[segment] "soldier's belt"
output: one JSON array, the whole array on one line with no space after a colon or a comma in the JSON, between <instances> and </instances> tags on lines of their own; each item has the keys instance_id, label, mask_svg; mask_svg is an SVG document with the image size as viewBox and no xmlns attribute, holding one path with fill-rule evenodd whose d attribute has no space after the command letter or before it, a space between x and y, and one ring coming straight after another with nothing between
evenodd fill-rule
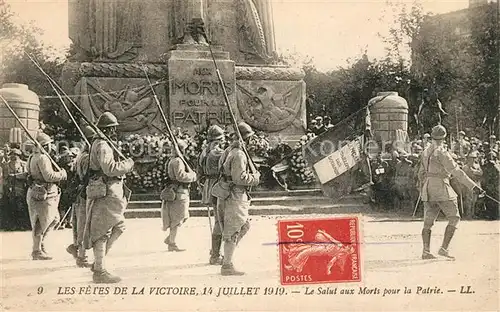
<instances>
[{"instance_id":1,"label":"soldier's belt","mask_svg":"<svg viewBox=\"0 0 500 312\"><path fill-rule=\"evenodd\" d=\"M231 188L237 188L242 189L246 191L248 191L249 187L248 186L238 185L233 182L231 178L231 177L226 176L222 176L224 177L222 178L224 182L229 183Z\"/></svg>"},{"instance_id":2,"label":"soldier's belt","mask_svg":"<svg viewBox=\"0 0 500 312\"><path fill-rule=\"evenodd\" d=\"M436 178L445 179L449 179L449 176L448 175L436 174L430 173L426 173L426 177L429 178Z\"/></svg>"}]
</instances>

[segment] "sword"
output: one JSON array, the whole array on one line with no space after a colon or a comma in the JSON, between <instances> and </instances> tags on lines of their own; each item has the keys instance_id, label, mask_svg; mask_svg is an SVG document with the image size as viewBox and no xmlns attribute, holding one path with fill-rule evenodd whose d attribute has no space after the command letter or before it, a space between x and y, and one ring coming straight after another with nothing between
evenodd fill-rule
<instances>
[{"instance_id":1,"label":"sword","mask_svg":"<svg viewBox=\"0 0 500 312\"><path fill-rule=\"evenodd\" d=\"M416 203L415 206L412 217L415 217L416 215L417 210L421 200L421 195L420 192Z\"/></svg>"},{"instance_id":2,"label":"sword","mask_svg":"<svg viewBox=\"0 0 500 312\"><path fill-rule=\"evenodd\" d=\"M213 233L213 229L212 224L211 215L210 204L208 204L207 207L207 214L209 222L210 231L211 235Z\"/></svg>"}]
</instances>

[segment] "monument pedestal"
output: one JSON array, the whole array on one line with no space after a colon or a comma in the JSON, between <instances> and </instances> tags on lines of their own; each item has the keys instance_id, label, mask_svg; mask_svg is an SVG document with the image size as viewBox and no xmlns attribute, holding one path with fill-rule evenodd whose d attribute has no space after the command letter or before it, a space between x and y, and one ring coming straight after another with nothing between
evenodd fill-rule
<instances>
[{"instance_id":1,"label":"monument pedestal","mask_svg":"<svg viewBox=\"0 0 500 312\"><path fill-rule=\"evenodd\" d=\"M168 85L169 103L168 113L173 126L189 129L195 127L205 127L212 124L217 124L222 126L231 124L231 118L226 106L223 89L218 78L211 54L208 47L200 45L177 45L175 50L170 51L164 56L167 58L169 83ZM236 111L236 96L234 91L236 86L235 63L229 57L229 53L217 49L213 52L232 110Z\"/></svg>"}]
</instances>

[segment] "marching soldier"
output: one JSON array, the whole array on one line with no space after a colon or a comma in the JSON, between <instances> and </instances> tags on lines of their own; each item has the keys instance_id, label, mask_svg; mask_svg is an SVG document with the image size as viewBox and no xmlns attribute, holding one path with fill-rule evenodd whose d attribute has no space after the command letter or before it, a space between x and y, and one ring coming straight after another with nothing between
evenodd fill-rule
<instances>
[{"instance_id":1,"label":"marching soldier","mask_svg":"<svg viewBox=\"0 0 500 312\"><path fill-rule=\"evenodd\" d=\"M86 251L85 247L83 245L83 239L87 215L86 210L86 194L85 189L88 182L89 153L86 147L77 157L75 161L75 177L79 185L77 191L76 200L73 205L72 217L73 231L73 243L67 247L67 251L75 258L77 267L91 267L87 260ZM83 133L90 143L92 141L96 134L92 127L88 126L82 128Z\"/></svg>"},{"instance_id":2,"label":"marching soldier","mask_svg":"<svg viewBox=\"0 0 500 312\"><path fill-rule=\"evenodd\" d=\"M168 245L168 251L182 252L186 250L178 247L176 243L176 238L179 228L189 217L190 187L190 183L197 181L197 175L190 167L185 165L181 157L184 153L187 147L187 143L183 140L178 140L178 151L173 150L173 156L167 164L167 170L169 181L164 191L169 193L167 196L162 196L162 206L161 213L164 231L170 230L169 234L163 242Z\"/></svg>"},{"instance_id":3,"label":"marching soldier","mask_svg":"<svg viewBox=\"0 0 500 312\"><path fill-rule=\"evenodd\" d=\"M87 249L93 248L95 262L92 267L94 283L113 283L120 282L120 278L107 272L104 261L107 254L125 229L124 218L124 212L128 203L130 191L124 184L123 180L125 175L133 169L134 163L132 159L118 161L109 141L99 137L93 141L89 155L89 182L86 189L87 201L87 221L85 227L84 244ZM98 118L97 127L113 141L117 140L116 128L119 124L115 116L109 112L105 112Z\"/></svg>"},{"instance_id":4,"label":"marching soldier","mask_svg":"<svg viewBox=\"0 0 500 312\"><path fill-rule=\"evenodd\" d=\"M219 176L218 163L224 151L222 147L224 143L224 130L220 127L216 125L211 125L207 132L207 139L208 143L206 147L202 152L199 158L199 172L202 172L203 176L205 179L202 192L202 201L204 204L216 207L216 203L217 199L211 194L212 187L216 182ZM220 250L222 243L222 236L223 220L224 216L223 211L214 210L215 219L212 237L212 241L211 256L208 262L212 265L222 265L222 259L220 256Z\"/></svg>"},{"instance_id":5,"label":"marching soldier","mask_svg":"<svg viewBox=\"0 0 500 312\"><path fill-rule=\"evenodd\" d=\"M471 179L481 188L481 179L483 172L480 166L478 161L479 153L476 151L471 151L467 157L467 162L462 169L467 175ZM464 214L467 217L472 217L475 213L475 208L478 198L477 194L466 189L462 187Z\"/></svg>"},{"instance_id":6,"label":"marching soldier","mask_svg":"<svg viewBox=\"0 0 500 312\"><path fill-rule=\"evenodd\" d=\"M44 244L48 234L59 221L59 215L58 208L61 191L57 183L67 178L67 174L65 170L55 171L52 166L49 156L42 152L37 147L27 161L27 169L30 176L30 185L26 195L29 214L32 228L33 246L32 256L33 260L49 260L53 258L47 254ZM46 133L38 133L37 140L46 152L50 152L52 140Z\"/></svg>"},{"instance_id":7,"label":"marching soldier","mask_svg":"<svg viewBox=\"0 0 500 312\"><path fill-rule=\"evenodd\" d=\"M458 166L452 158L449 152L444 148L443 144L446 137L446 130L442 125L437 125L432 130L432 142L430 146L424 150L418 175L421 187L421 199L424 204L424 224L422 232L423 246L423 250L422 259L434 259L436 258L430 251L431 229L441 209L449 221L445 231L443 241L438 254L448 258L455 259L449 253L448 248L456 229L460 219L457 202L457 195L450 185L450 177L455 178L468 189L482 192L478 185L468 177Z\"/></svg>"},{"instance_id":8,"label":"marching soldier","mask_svg":"<svg viewBox=\"0 0 500 312\"><path fill-rule=\"evenodd\" d=\"M235 249L237 245L250 228L250 224L248 220L248 211L250 204L250 200L248 194L249 187L258 185L260 181L260 173L254 169L252 174L249 169L250 162L243 150L236 136L235 139L231 144L224 152L219 162L219 167L222 175L220 184L226 193L216 191L219 183L212 189L212 194L218 198L217 206L217 210L224 212L224 224L223 228L224 250L224 256L221 271L221 275L242 275L245 273L235 270L232 260ZM241 122L238 126L239 131L246 145L254 132L248 124Z\"/></svg>"}]
</instances>

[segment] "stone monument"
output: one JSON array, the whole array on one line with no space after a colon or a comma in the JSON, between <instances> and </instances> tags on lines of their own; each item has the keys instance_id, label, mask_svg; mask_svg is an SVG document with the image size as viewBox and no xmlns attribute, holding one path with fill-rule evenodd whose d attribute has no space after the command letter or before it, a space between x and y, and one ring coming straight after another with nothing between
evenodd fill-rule
<instances>
[{"instance_id":1,"label":"stone monument","mask_svg":"<svg viewBox=\"0 0 500 312\"><path fill-rule=\"evenodd\" d=\"M173 125L194 131L195 127L216 123L221 125L230 124L229 115L208 47L209 39L234 112L238 120L244 120L257 130L265 131L271 136L279 136L284 140L296 141L305 131L306 125L304 73L299 69L282 66L272 65L275 54L274 30L271 0L158 0L136 1L94 0L72 0L69 6L69 33L72 40L71 56L65 65L61 79L63 87L68 94L77 94L78 103L89 119L94 120L104 111L112 111L120 121L120 130L126 133L161 133L164 128L144 72L150 77L161 104Z\"/></svg>"}]
</instances>

